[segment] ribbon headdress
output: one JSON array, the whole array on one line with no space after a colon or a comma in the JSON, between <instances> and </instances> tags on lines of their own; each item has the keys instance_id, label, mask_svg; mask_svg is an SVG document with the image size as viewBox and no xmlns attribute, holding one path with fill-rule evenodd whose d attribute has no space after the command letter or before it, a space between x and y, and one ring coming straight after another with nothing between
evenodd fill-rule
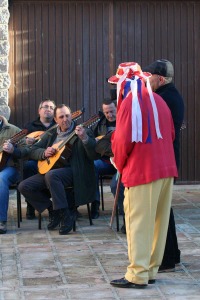
<instances>
[{"instance_id":1,"label":"ribbon headdress","mask_svg":"<svg viewBox=\"0 0 200 300\"><path fill-rule=\"evenodd\" d=\"M113 84L117 84L117 111L119 111L121 103L130 97L132 98L132 142L147 142L151 141L149 123L148 117L150 116L148 114L146 122L148 131L147 136L144 141L144 137L143 135L144 131L146 131L142 124L144 123L143 120L144 116L143 109L140 108L145 104L142 98L142 81L145 80L146 82L146 86L149 96L153 111L154 120L156 133L158 138L162 138L159 125L158 114L157 108L150 84L149 77L153 75L150 74L152 73L142 72L141 67L137 63L133 62L128 62L124 63L121 63L118 67L116 75L109 78L108 81Z\"/></svg>"}]
</instances>

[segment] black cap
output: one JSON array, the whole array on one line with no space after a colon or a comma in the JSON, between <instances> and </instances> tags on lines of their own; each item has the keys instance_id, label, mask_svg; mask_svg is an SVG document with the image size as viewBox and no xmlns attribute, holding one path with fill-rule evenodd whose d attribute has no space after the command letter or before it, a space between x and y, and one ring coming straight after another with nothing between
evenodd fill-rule
<instances>
[{"instance_id":1,"label":"black cap","mask_svg":"<svg viewBox=\"0 0 200 300\"><path fill-rule=\"evenodd\" d=\"M173 66L171 62L165 59L161 59L157 60L151 64L147 66L142 69L145 72L150 72L152 74L156 74L165 77L173 77L174 75L174 70Z\"/></svg>"}]
</instances>

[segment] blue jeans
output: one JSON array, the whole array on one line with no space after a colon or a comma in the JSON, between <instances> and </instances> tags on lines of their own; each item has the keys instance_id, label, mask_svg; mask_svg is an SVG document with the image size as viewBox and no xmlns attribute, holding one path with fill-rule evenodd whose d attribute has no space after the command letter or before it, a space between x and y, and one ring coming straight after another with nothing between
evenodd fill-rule
<instances>
[{"instance_id":1,"label":"blue jeans","mask_svg":"<svg viewBox=\"0 0 200 300\"><path fill-rule=\"evenodd\" d=\"M1 171L0 172L0 221L7 221L7 215L9 199L9 186L15 183L16 183L19 178L19 171L14 167L6 167Z\"/></svg>"},{"instance_id":2,"label":"blue jeans","mask_svg":"<svg viewBox=\"0 0 200 300\"><path fill-rule=\"evenodd\" d=\"M100 159L99 160L95 160L94 162L96 178L96 199L94 199L100 203L100 198L99 181L99 175L112 175L116 173L116 171L115 167L111 164L107 163L107 162Z\"/></svg>"}]
</instances>

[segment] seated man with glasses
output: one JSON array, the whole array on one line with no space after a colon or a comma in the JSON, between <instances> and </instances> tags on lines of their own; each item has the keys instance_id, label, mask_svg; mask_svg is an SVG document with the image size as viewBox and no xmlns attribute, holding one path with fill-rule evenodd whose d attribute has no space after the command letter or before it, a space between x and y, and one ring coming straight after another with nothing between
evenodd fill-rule
<instances>
[{"instance_id":1,"label":"seated man with glasses","mask_svg":"<svg viewBox=\"0 0 200 300\"><path fill-rule=\"evenodd\" d=\"M96 142L92 130L76 124L72 119L71 109L63 104L59 104L54 111L54 117L57 124L57 128L53 128L49 133L44 135L39 142L35 143L31 148L30 157L39 161L38 167L39 173L22 181L19 185L19 191L26 197L33 207L41 213L48 208L50 215L49 225L47 226L48 230L54 230L60 223L59 234L63 235L67 234L72 230L76 214L76 207L87 204L92 202L95 196L95 181L94 160L97 156L95 150ZM67 189L73 187L74 197L69 197L66 192ZM61 152L64 145L66 148ZM60 149L58 145L62 145Z\"/></svg>"},{"instance_id":2,"label":"seated man with glasses","mask_svg":"<svg viewBox=\"0 0 200 300\"><path fill-rule=\"evenodd\" d=\"M55 103L54 101L49 99L44 99L46 100L41 101L39 105L38 112L39 115L36 120L30 122L25 125L24 128L28 130L28 133L30 133L38 131L45 131L47 130L56 124L54 120L54 113ZM24 161L23 176L24 179L28 178L33 175L37 174L37 161L33 160L29 160L25 162ZM30 220L34 219L35 217L35 209L29 204L28 199L26 199L27 205L26 218ZM36 142L36 139L31 137L27 137L26 140L27 145L31 146L32 145Z\"/></svg>"}]
</instances>

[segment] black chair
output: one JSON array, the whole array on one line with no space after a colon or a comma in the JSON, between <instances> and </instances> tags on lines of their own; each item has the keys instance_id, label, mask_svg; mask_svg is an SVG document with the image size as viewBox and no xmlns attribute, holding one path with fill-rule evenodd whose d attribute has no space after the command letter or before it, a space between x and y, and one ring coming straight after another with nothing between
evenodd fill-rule
<instances>
[{"instance_id":1,"label":"black chair","mask_svg":"<svg viewBox=\"0 0 200 300\"><path fill-rule=\"evenodd\" d=\"M100 187L100 195L101 199L102 211L104 211L104 199L103 190L103 186L104 180L111 180L114 174L112 175L99 175Z\"/></svg>"},{"instance_id":2,"label":"black chair","mask_svg":"<svg viewBox=\"0 0 200 300\"><path fill-rule=\"evenodd\" d=\"M20 183L14 183L16 184L11 184L13 185L9 186L9 190L16 190L17 196L17 218L18 228L20 228L20 222L22 222L22 216L21 201L21 195L18 189L18 184Z\"/></svg>"}]
</instances>

